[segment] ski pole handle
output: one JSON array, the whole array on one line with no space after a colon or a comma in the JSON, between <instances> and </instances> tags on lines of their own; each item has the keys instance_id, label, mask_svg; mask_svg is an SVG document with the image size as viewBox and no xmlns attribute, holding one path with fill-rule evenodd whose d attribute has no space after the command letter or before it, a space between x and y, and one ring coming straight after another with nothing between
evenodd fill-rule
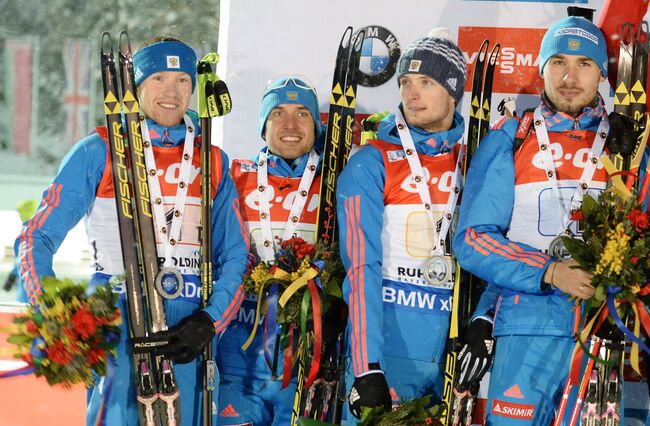
<instances>
[{"instance_id":1,"label":"ski pole handle","mask_svg":"<svg viewBox=\"0 0 650 426\"><path fill-rule=\"evenodd\" d=\"M207 54L204 58L197 63L197 71L199 86L198 106L200 118L209 118L226 115L232 110L232 102L229 91L225 82L218 77L213 71L213 63L215 67L219 60L218 54L212 52Z\"/></svg>"}]
</instances>

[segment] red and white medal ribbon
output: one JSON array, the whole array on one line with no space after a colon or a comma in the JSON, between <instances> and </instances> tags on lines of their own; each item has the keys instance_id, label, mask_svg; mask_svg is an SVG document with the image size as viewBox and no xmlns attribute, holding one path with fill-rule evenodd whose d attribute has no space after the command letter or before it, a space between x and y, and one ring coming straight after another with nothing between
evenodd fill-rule
<instances>
[{"instance_id":1,"label":"red and white medal ribbon","mask_svg":"<svg viewBox=\"0 0 650 426\"><path fill-rule=\"evenodd\" d=\"M547 177L561 213L561 223L558 234L564 234L571 235L569 228L572 221L571 217L572 213L580 208L584 196L588 191L591 184L603 150L609 129L609 122L607 116L603 115L596 133L595 139L590 149L588 158L574 193L571 198L568 210L564 204L558 187L557 178L557 172L555 166L551 145L541 108L538 106L534 112L534 125L537 136L539 150L542 160L542 165Z\"/></svg>"},{"instance_id":2,"label":"red and white medal ribbon","mask_svg":"<svg viewBox=\"0 0 650 426\"><path fill-rule=\"evenodd\" d=\"M261 151L258 157L257 183L259 214L262 236L262 242L261 247L258 247L258 253L262 261L267 262L272 262L275 258L274 243L274 237L271 225L270 198L274 194L269 190L268 177L267 155L266 151ZM292 204L289 215L285 224L281 238L282 241L286 241L294 236L298 222L307 200L310 188L314 179L316 173L319 156L313 149L310 154Z\"/></svg>"},{"instance_id":3,"label":"red and white medal ribbon","mask_svg":"<svg viewBox=\"0 0 650 426\"><path fill-rule=\"evenodd\" d=\"M395 115L395 119L400 138L411 172L411 178L414 183L419 196L426 212L433 225L433 239L434 245L431 252L432 256L445 256L445 242L452 220L454 211L459 197L460 189L462 162L465 150L465 146L464 141L459 141L462 145L457 159L450 192L443 212L440 230L437 229L437 221L432 211L431 198L425 173L420 161L411 135L405 120L399 108ZM453 150L439 155L453 155Z\"/></svg>"},{"instance_id":4,"label":"red and white medal ribbon","mask_svg":"<svg viewBox=\"0 0 650 426\"><path fill-rule=\"evenodd\" d=\"M176 245L180 238L187 193L190 182L194 145L195 130L189 115L184 115L183 119L186 127L186 131L175 199L171 222L168 229L164 205L164 201L158 177L158 171L155 160L153 150L146 120L141 120L141 127L146 168L148 173L148 184L151 197L153 214L155 219L155 232L163 248L164 264L165 269L174 267L173 256Z\"/></svg>"}]
</instances>

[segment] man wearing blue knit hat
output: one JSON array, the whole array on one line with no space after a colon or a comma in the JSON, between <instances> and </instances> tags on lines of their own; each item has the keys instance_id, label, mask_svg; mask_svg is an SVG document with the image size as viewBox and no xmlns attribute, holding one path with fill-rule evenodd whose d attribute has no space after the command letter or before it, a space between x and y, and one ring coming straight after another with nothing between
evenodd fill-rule
<instances>
[{"instance_id":1,"label":"man wearing blue knit hat","mask_svg":"<svg viewBox=\"0 0 650 426\"><path fill-rule=\"evenodd\" d=\"M347 424L357 424L361 419L364 407L390 409L403 401L431 394L435 403L442 398L443 376L454 280L449 238L451 220L457 207L464 121L456 109L462 99L466 78L466 65L462 53L447 30L439 29L409 44L398 61L397 78L401 102L394 111L379 123L376 139L371 140L351 158L339 178L337 193L337 208L341 257L348 272L343 284L343 296L349 307L346 371L346 384L349 397Z\"/></svg>"},{"instance_id":2,"label":"man wearing blue knit hat","mask_svg":"<svg viewBox=\"0 0 650 426\"><path fill-rule=\"evenodd\" d=\"M323 134L316 92L312 85L304 76L284 76L270 83L264 93L261 104L258 128L260 138L267 143L252 160L234 160L232 168L232 175L239 194L241 213L250 237L254 263L275 261L281 243L296 235L311 243L315 241L315 235L320 177L321 151L317 142ZM282 379L284 367L276 316L271 314L277 299L272 285L264 297L268 306L266 315L255 330L254 323L258 295L247 295L236 317L220 339L218 346L218 363L221 376L219 425L267 425L290 426L295 390L295 378L282 390ZM242 348L253 331L256 335L248 347Z\"/></svg>"},{"instance_id":3,"label":"man wearing blue knit hat","mask_svg":"<svg viewBox=\"0 0 650 426\"><path fill-rule=\"evenodd\" d=\"M248 248L238 210L237 192L229 175L228 158L218 147L212 146L212 180L215 190L212 213L212 245L215 283L208 306L201 310L199 256L201 216L200 201L200 167L198 117L188 106L195 84L196 55L190 46L174 38L157 36L133 55L135 76L143 119L141 123L147 173L159 259L162 267L175 269L179 291L164 300L169 342L159 350L172 360L181 406L181 425L192 426L201 424L201 367L196 358L233 317L243 299L241 283L246 267ZM105 285L120 294L119 305L123 318L128 318L116 208L106 127L98 127L95 132L78 142L63 161L36 214L42 219L27 221L15 245L22 284L20 297L34 305L41 290L40 277L53 275L52 257L67 233L83 217L92 250L94 272L89 287ZM137 425L140 416L127 320L123 320L116 358L110 377L97 381L88 392L86 424L99 424L102 416L107 425ZM162 403L162 398L157 398L156 406Z\"/></svg>"},{"instance_id":4,"label":"man wearing blue knit hat","mask_svg":"<svg viewBox=\"0 0 650 426\"><path fill-rule=\"evenodd\" d=\"M581 230L574 212L580 208L584 195L598 196L607 186L608 174L598 160L604 153L629 152L629 141L637 141L631 124L612 114L608 117L597 88L607 75L607 55L605 40L599 28L584 17L570 16L560 20L545 33L540 47L539 70L544 80L544 89L539 106L524 113L521 119L507 117L497 122L478 148L468 172L453 249L461 266L489 283L479 302L459 359L462 380L466 385L477 382L490 365L494 336L496 344L488 394L487 425L550 425L557 414L559 424L567 424L575 401L575 392L570 397L563 417L556 413L568 375L578 318L574 309L575 300L588 300L595 292L591 284L592 276L569 257L559 236L581 237Z\"/></svg>"}]
</instances>

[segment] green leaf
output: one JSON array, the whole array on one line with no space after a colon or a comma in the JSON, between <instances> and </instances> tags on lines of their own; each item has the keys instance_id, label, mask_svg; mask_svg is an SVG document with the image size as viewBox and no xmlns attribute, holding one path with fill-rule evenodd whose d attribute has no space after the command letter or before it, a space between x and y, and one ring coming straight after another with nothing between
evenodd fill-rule
<instances>
[{"instance_id":1,"label":"green leaf","mask_svg":"<svg viewBox=\"0 0 650 426\"><path fill-rule=\"evenodd\" d=\"M582 210L584 214L586 220L588 220L598 212L598 203L594 198L587 194L585 194L582 203Z\"/></svg>"},{"instance_id":2,"label":"green leaf","mask_svg":"<svg viewBox=\"0 0 650 426\"><path fill-rule=\"evenodd\" d=\"M591 268L590 262L592 261L592 257L589 246L583 241L573 238L566 236L561 236L562 241L574 260L585 270L590 270Z\"/></svg>"},{"instance_id":3,"label":"green leaf","mask_svg":"<svg viewBox=\"0 0 650 426\"><path fill-rule=\"evenodd\" d=\"M22 334L13 334L15 335L10 335L7 340L7 342L20 346L30 345L33 339L32 337Z\"/></svg>"},{"instance_id":4,"label":"green leaf","mask_svg":"<svg viewBox=\"0 0 650 426\"><path fill-rule=\"evenodd\" d=\"M605 285L601 285L597 286L594 294L592 297L594 300L601 303L605 301L606 295L606 290Z\"/></svg>"}]
</instances>

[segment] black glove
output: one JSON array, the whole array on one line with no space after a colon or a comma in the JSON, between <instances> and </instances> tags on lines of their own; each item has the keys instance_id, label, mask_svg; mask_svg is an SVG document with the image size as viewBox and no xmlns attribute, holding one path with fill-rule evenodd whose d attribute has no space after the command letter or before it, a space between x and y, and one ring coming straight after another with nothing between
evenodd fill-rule
<instances>
[{"instance_id":1,"label":"black glove","mask_svg":"<svg viewBox=\"0 0 650 426\"><path fill-rule=\"evenodd\" d=\"M609 115L609 119L610 129L606 141L606 145L612 154L630 155L633 153L637 143L637 139L641 132L641 129L631 117L615 112L611 112Z\"/></svg>"},{"instance_id":2,"label":"black glove","mask_svg":"<svg viewBox=\"0 0 650 426\"><path fill-rule=\"evenodd\" d=\"M383 407L387 412L391 410L392 406L392 401L389 389L383 371L380 370L378 364L370 364L369 367L374 369L369 370L364 376L356 377L352 386L349 397L349 404L350 410L356 418L361 419L362 411L362 407L374 408L375 407Z\"/></svg>"},{"instance_id":3,"label":"black glove","mask_svg":"<svg viewBox=\"0 0 650 426\"><path fill-rule=\"evenodd\" d=\"M492 336L493 325L489 320L481 318L475 318L470 324L463 336L462 343L463 345L458 357L459 372L457 386L458 390L463 391L473 384L478 383L490 366L493 357L495 342Z\"/></svg>"},{"instance_id":4,"label":"black glove","mask_svg":"<svg viewBox=\"0 0 650 426\"><path fill-rule=\"evenodd\" d=\"M168 357L173 361L179 363L188 363L198 356L215 335L215 329L214 322L210 316L205 311L200 311L184 319L177 325L169 330L158 333L154 336L154 340L168 340L167 344L154 350L154 354L158 356L162 355Z\"/></svg>"}]
</instances>

